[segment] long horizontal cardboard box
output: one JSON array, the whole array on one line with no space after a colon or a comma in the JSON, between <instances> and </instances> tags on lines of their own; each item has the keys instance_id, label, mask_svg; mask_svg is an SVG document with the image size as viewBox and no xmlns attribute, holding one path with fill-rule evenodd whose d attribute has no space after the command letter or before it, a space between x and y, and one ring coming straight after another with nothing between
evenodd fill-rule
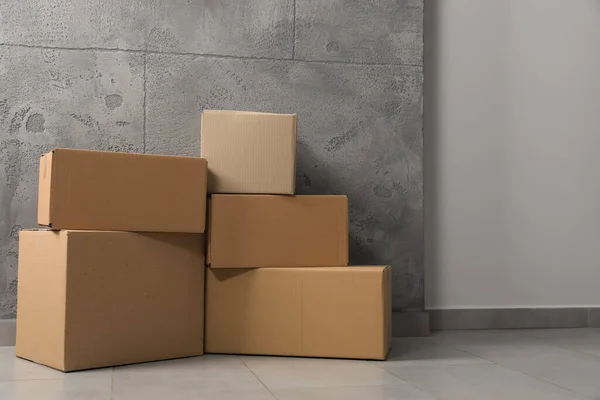
<instances>
[{"instance_id":1,"label":"long horizontal cardboard box","mask_svg":"<svg viewBox=\"0 0 600 400\"><path fill-rule=\"evenodd\" d=\"M56 229L79 229L203 233L205 228L207 184L207 161L199 158L135 154L67 149L56 149L41 157L39 175L38 224Z\"/></svg>"},{"instance_id":2,"label":"long horizontal cardboard box","mask_svg":"<svg viewBox=\"0 0 600 400\"><path fill-rule=\"evenodd\" d=\"M77 231L21 231L19 243L18 293L16 356L64 371L77 370L199 355L203 354L204 280L204 268L202 234Z\"/></svg>"},{"instance_id":3,"label":"long horizontal cardboard box","mask_svg":"<svg viewBox=\"0 0 600 400\"><path fill-rule=\"evenodd\" d=\"M286 194L295 194L296 131L296 115L233 111L205 110L202 115L201 130L201 154L209 162L209 193Z\"/></svg>"},{"instance_id":4,"label":"long horizontal cardboard box","mask_svg":"<svg viewBox=\"0 0 600 400\"><path fill-rule=\"evenodd\" d=\"M348 200L346 196L283 196L261 195L212 195L209 208L208 247L208 262L212 268L231 268L319 266L345 266L348 262Z\"/></svg>"},{"instance_id":5,"label":"long horizontal cardboard box","mask_svg":"<svg viewBox=\"0 0 600 400\"><path fill-rule=\"evenodd\" d=\"M365 359L384 359L390 347L391 327L391 272L389 267L348 267L344 268L276 268L207 270L205 352L212 353L324 357Z\"/></svg>"}]
</instances>

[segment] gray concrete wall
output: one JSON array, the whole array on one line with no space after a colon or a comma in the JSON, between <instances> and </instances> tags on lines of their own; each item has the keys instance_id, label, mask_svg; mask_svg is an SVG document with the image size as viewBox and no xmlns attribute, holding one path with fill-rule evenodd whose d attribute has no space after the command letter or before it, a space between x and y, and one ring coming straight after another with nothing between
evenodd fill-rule
<instances>
[{"instance_id":1,"label":"gray concrete wall","mask_svg":"<svg viewBox=\"0 0 600 400\"><path fill-rule=\"evenodd\" d=\"M393 264L394 272L394 307L401 309L423 308L422 173L422 0L382 0L377 2L356 0L186 0L156 1L143 0L69 1L3 0L0 4L0 318L15 316L18 230L36 226L37 166L39 154L57 146L181 155L199 155L200 113L205 108L217 108L299 113L298 194L347 193L351 203L351 263Z\"/></svg>"}]
</instances>

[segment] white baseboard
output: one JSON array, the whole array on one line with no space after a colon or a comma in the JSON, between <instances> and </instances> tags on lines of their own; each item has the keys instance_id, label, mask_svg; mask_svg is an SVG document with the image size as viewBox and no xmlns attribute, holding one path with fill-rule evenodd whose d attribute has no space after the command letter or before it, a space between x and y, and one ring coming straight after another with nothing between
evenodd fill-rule
<instances>
[{"instance_id":1,"label":"white baseboard","mask_svg":"<svg viewBox=\"0 0 600 400\"><path fill-rule=\"evenodd\" d=\"M453 309L429 310L431 330L461 330L484 329L524 329L571 328L600 327L600 308L576 307L566 307L564 308L518 308L496 309Z\"/></svg>"}]
</instances>

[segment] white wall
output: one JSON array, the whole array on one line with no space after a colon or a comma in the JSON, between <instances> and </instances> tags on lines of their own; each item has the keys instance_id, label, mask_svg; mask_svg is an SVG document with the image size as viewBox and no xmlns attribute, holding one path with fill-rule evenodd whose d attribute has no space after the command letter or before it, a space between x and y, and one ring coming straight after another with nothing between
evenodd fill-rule
<instances>
[{"instance_id":1,"label":"white wall","mask_svg":"<svg viewBox=\"0 0 600 400\"><path fill-rule=\"evenodd\" d=\"M426 307L430 309L589 306L600 306L600 0L426 0L425 19L425 139Z\"/></svg>"}]
</instances>

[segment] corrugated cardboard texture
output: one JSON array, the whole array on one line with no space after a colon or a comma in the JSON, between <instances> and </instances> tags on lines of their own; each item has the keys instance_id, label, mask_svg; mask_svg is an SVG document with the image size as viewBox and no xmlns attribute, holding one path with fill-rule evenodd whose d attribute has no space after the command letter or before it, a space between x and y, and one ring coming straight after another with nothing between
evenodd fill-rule
<instances>
[{"instance_id":1,"label":"corrugated cardboard texture","mask_svg":"<svg viewBox=\"0 0 600 400\"><path fill-rule=\"evenodd\" d=\"M201 154L209 162L209 193L295 194L296 123L297 119L295 114L277 114L231 111L205 110L202 115L201 140Z\"/></svg>"},{"instance_id":2,"label":"corrugated cardboard texture","mask_svg":"<svg viewBox=\"0 0 600 400\"><path fill-rule=\"evenodd\" d=\"M17 309L18 317L16 321L17 328L16 343L16 355L61 370L65 370L65 327L66 305L67 255L67 235L52 232L21 231L19 237L19 255Z\"/></svg>"},{"instance_id":3,"label":"corrugated cardboard texture","mask_svg":"<svg viewBox=\"0 0 600 400\"><path fill-rule=\"evenodd\" d=\"M201 234L76 231L22 231L20 238L19 283L17 322L17 356L66 371L76 370L199 355L203 354L204 272L203 242Z\"/></svg>"},{"instance_id":4,"label":"corrugated cardboard texture","mask_svg":"<svg viewBox=\"0 0 600 400\"><path fill-rule=\"evenodd\" d=\"M53 153L51 152L44 155L40 158L38 192L38 224L49 226L51 222L50 217L50 207L51 185L53 158Z\"/></svg>"},{"instance_id":5,"label":"corrugated cardboard texture","mask_svg":"<svg viewBox=\"0 0 600 400\"><path fill-rule=\"evenodd\" d=\"M52 153L43 156L40 162L40 174L38 208L38 223L56 229L79 229L203 233L205 226L207 186L207 161L201 158L147 155L67 149L55 149Z\"/></svg>"},{"instance_id":6,"label":"corrugated cardboard texture","mask_svg":"<svg viewBox=\"0 0 600 400\"><path fill-rule=\"evenodd\" d=\"M212 268L222 268L343 266L348 264L348 201L346 196L282 196L260 195L212 195L209 208L208 261Z\"/></svg>"},{"instance_id":7,"label":"corrugated cardboard texture","mask_svg":"<svg viewBox=\"0 0 600 400\"><path fill-rule=\"evenodd\" d=\"M220 353L374 359L385 359L390 346L391 328L391 292L389 267L348 267L344 268L279 268L207 270L205 352L210 353Z\"/></svg>"}]
</instances>

